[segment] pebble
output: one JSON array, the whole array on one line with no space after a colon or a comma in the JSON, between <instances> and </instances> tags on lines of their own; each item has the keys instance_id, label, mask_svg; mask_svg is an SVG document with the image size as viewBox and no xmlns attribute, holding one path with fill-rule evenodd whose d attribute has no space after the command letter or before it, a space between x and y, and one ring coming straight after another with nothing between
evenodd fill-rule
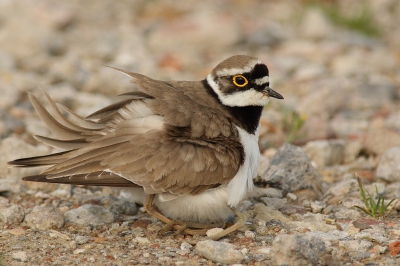
<instances>
[{"instance_id":1,"label":"pebble","mask_svg":"<svg viewBox=\"0 0 400 266\"><path fill-rule=\"evenodd\" d=\"M145 237L141 237L137 236L135 239L139 245L150 245L150 243L149 239Z\"/></svg>"},{"instance_id":2,"label":"pebble","mask_svg":"<svg viewBox=\"0 0 400 266\"><path fill-rule=\"evenodd\" d=\"M262 201L268 206L273 208L278 209L282 208L287 203L287 199L285 198L280 199L280 198L262 197L261 200Z\"/></svg>"},{"instance_id":3,"label":"pebble","mask_svg":"<svg viewBox=\"0 0 400 266\"><path fill-rule=\"evenodd\" d=\"M68 240L68 241L72 239L67 235L59 232L55 230L49 230L49 236L52 238L59 239Z\"/></svg>"},{"instance_id":4,"label":"pebble","mask_svg":"<svg viewBox=\"0 0 400 266\"><path fill-rule=\"evenodd\" d=\"M358 184L356 180L354 179L347 179L349 180L344 180L334 184L328 190L322 198L324 203L325 202L330 202L332 203L337 201L338 202L342 201L346 196L346 195L351 193L354 192L358 192Z\"/></svg>"},{"instance_id":5,"label":"pebble","mask_svg":"<svg viewBox=\"0 0 400 266\"><path fill-rule=\"evenodd\" d=\"M255 229L258 235L265 236L274 236L281 233L286 233L286 228L284 223L279 220L278 220L273 219L267 222L266 222L262 220L259 220ZM252 237L255 238L255 237L256 236ZM249 232L251 231L246 231Z\"/></svg>"},{"instance_id":6,"label":"pebble","mask_svg":"<svg viewBox=\"0 0 400 266\"><path fill-rule=\"evenodd\" d=\"M16 251L18 252L13 252L12 255L13 259L21 262L25 262L28 261L28 257L26 252L24 251Z\"/></svg>"},{"instance_id":7,"label":"pebble","mask_svg":"<svg viewBox=\"0 0 400 266\"><path fill-rule=\"evenodd\" d=\"M114 213L116 215L123 214L132 216L137 214L138 213L138 209L135 203L130 201L124 200L120 200L115 202L110 206L110 211Z\"/></svg>"},{"instance_id":8,"label":"pebble","mask_svg":"<svg viewBox=\"0 0 400 266\"><path fill-rule=\"evenodd\" d=\"M206 235L209 237L213 236L223 231L225 229L221 228L214 228L207 230Z\"/></svg>"},{"instance_id":9,"label":"pebble","mask_svg":"<svg viewBox=\"0 0 400 266\"><path fill-rule=\"evenodd\" d=\"M95 226L102 225L114 222L114 214L103 207L97 205L85 204L76 209L69 210L65 214L65 220L67 223L76 224L82 226L86 226L91 225Z\"/></svg>"},{"instance_id":10,"label":"pebble","mask_svg":"<svg viewBox=\"0 0 400 266\"><path fill-rule=\"evenodd\" d=\"M245 237L254 239L256 235L255 234L253 231L245 231L244 237L245 235Z\"/></svg>"},{"instance_id":11,"label":"pebble","mask_svg":"<svg viewBox=\"0 0 400 266\"><path fill-rule=\"evenodd\" d=\"M372 229L367 229L363 230L360 232L355 234L354 237L357 240L366 240L381 244L382 245L388 245L389 238L387 236L384 229L380 228L370 228Z\"/></svg>"},{"instance_id":12,"label":"pebble","mask_svg":"<svg viewBox=\"0 0 400 266\"><path fill-rule=\"evenodd\" d=\"M337 229L335 225L333 225L327 224L325 220L326 216L321 214L314 214L308 213L303 216L304 220L302 221L291 221L286 223L286 225L290 232L294 232L301 233L307 231L318 231L327 232L332 231Z\"/></svg>"},{"instance_id":13,"label":"pebble","mask_svg":"<svg viewBox=\"0 0 400 266\"><path fill-rule=\"evenodd\" d=\"M354 220L358 219L361 215L359 211L354 209L342 208L341 208L333 213L336 219L346 219L344 220L350 219ZM358 206L362 206L364 205L358 204L357 205ZM356 205L354 205L350 206L352 207Z\"/></svg>"},{"instance_id":14,"label":"pebble","mask_svg":"<svg viewBox=\"0 0 400 266\"><path fill-rule=\"evenodd\" d=\"M322 212L322 211L326 206L326 204L322 202L318 201L313 201L315 202L311 202L310 205L311 209L313 213L318 213Z\"/></svg>"},{"instance_id":15,"label":"pebble","mask_svg":"<svg viewBox=\"0 0 400 266\"><path fill-rule=\"evenodd\" d=\"M64 216L61 211L54 207L49 207L35 206L30 213L25 216L25 222L31 227L40 230L56 229L61 228L64 224Z\"/></svg>"},{"instance_id":16,"label":"pebble","mask_svg":"<svg viewBox=\"0 0 400 266\"><path fill-rule=\"evenodd\" d=\"M77 235L75 238L76 243L79 245L86 244L90 239L91 238L87 236L83 236Z\"/></svg>"},{"instance_id":17,"label":"pebble","mask_svg":"<svg viewBox=\"0 0 400 266\"><path fill-rule=\"evenodd\" d=\"M192 245L190 245L190 244L186 242L182 242L181 246L180 244L180 249L183 251L188 251L192 249Z\"/></svg>"},{"instance_id":18,"label":"pebble","mask_svg":"<svg viewBox=\"0 0 400 266\"><path fill-rule=\"evenodd\" d=\"M13 205L9 207L2 209L0 207L0 222L7 224L11 224L20 223L24 220L25 215L25 211L24 208L18 205Z\"/></svg>"},{"instance_id":19,"label":"pebble","mask_svg":"<svg viewBox=\"0 0 400 266\"><path fill-rule=\"evenodd\" d=\"M77 249L73 251L73 255L74 253L75 255L84 253L86 250L84 249Z\"/></svg>"},{"instance_id":20,"label":"pebble","mask_svg":"<svg viewBox=\"0 0 400 266\"><path fill-rule=\"evenodd\" d=\"M354 251L368 251L373 245L373 243L369 241L365 240L360 240L362 241L356 240L351 240L349 241L339 241L338 245L339 245L340 248L346 249Z\"/></svg>"},{"instance_id":21,"label":"pebble","mask_svg":"<svg viewBox=\"0 0 400 266\"><path fill-rule=\"evenodd\" d=\"M383 154L378 165L376 172L376 177L381 178L389 182L400 182L400 178L399 174L400 168L400 146L399 146L388 149L384 154Z\"/></svg>"},{"instance_id":22,"label":"pebble","mask_svg":"<svg viewBox=\"0 0 400 266\"><path fill-rule=\"evenodd\" d=\"M317 164L319 168L324 168L327 166L343 163L345 152L345 147L346 141L339 139L335 140L323 140L311 141L306 144L303 148L307 156Z\"/></svg>"},{"instance_id":23,"label":"pebble","mask_svg":"<svg viewBox=\"0 0 400 266\"><path fill-rule=\"evenodd\" d=\"M285 235L278 235L274 240L272 244L271 251L271 261L273 265L300 265L318 265L319 259L326 251L325 243L320 239L315 237L311 237L298 235Z\"/></svg>"},{"instance_id":24,"label":"pebble","mask_svg":"<svg viewBox=\"0 0 400 266\"><path fill-rule=\"evenodd\" d=\"M235 246L229 243L225 243L216 241L208 240L200 241L196 244L195 249L198 253L208 259L213 261L217 263L229 264L240 263L244 259L244 255L240 251L235 249Z\"/></svg>"},{"instance_id":25,"label":"pebble","mask_svg":"<svg viewBox=\"0 0 400 266\"><path fill-rule=\"evenodd\" d=\"M282 221L283 222L287 222L291 220L288 218L279 211L274 209L274 208L267 206L266 206L263 204L256 204L254 207L253 211L255 215L255 219L266 221L268 222L269 221L273 219Z\"/></svg>"},{"instance_id":26,"label":"pebble","mask_svg":"<svg viewBox=\"0 0 400 266\"><path fill-rule=\"evenodd\" d=\"M340 240L348 240L349 238L349 233L344 231L336 230L332 230L334 231L325 232L319 231L311 232L306 232L306 235L311 237L315 237L320 239L324 241L325 243L330 242L336 243Z\"/></svg>"}]
</instances>

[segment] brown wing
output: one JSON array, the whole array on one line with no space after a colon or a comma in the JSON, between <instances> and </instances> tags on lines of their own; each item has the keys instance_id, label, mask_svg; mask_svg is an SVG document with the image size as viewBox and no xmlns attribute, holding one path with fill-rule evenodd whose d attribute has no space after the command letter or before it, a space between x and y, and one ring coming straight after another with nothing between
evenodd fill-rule
<instances>
[{"instance_id":1,"label":"brown wing","mask_svg":"<svg viewBox=\"0 0 400 266\"><path fill-rule=\"evenodd\" d=\"M29 97L43 121L61 139L38 136L38 139L50 145L71 150L60 154L29 158L14 161L9 163L22 167L29 167L39 165L47 165L51 166L39 176L27 177L26 180L43 182L45 177L51 182L59 182L94 185L128 186L125 180L144 187L148 193L170 192L176 194L199 193L210 187L229 182L235 175L243 159L243 148L239 141L237 131L228 118L218 114L218 110L197 103L173 86L164 82L156 81L139 74L124 72L135 78L134 83L138 84L141 91L124 94L128 99L106 107L84 118L61 106L55 104L47 94L48 110L33 96ZM200 83L192 83L194 93L202 88ZM60 110L69 113L69 119L63 116Z\"/></svg>"},{"instance_id":2,"label":"brown wing","mask_svg":"<svg viewBox=\"0 0 400 266\"><path fill-rule=\"evenodd\" d=\"M234 127L230 119L225 115L218 100L204 93L205 91L204 85L200 82L166 82L154 80L148 77L139 74L117 69L133 78L132 83L137 84L144 93L154 98L154 100L149 101L148 106L156 114L161 115L164 119L164 123L179 127L190 127L192 137L199 137L214 138L221 135L227 137L237 137L237 131ZM191 93L191 97L186 96L187 93Z\"/></svg>"},{"instance_id":3,"label":"brown wing","mask_svg":"<svg viewBox=\"0 0 400 266\"><path fill-rule=\"evenodd\" d=\"M112 171L144 187L146 192L153 194L155 193L168 192L175 194L196 194L198 186L206 188L229 182L235 175L243 159L243 149L240 143L235 140L228 139L224 137L217 138L212 141L199 139L193 141L191 138L180 136L173 136L168 130L162 131L156 131L154 130L142 135L135 135L128 144L119 147L118 151L109 156L100 163Z\"/></svg>"}]
</instances>

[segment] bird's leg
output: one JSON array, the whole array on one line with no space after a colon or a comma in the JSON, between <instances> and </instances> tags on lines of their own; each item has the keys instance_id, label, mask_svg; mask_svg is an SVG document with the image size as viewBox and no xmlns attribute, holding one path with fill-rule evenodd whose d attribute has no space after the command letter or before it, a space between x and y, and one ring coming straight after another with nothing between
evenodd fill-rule
<instances>
[{"instance_id":1,"label":"bird's leg","mask_svg":"<svg viewBox=\"0 0 400 266\"><path fill-rule=\"evenodd\" d=\"M231 209L235 214L238 217L237 222L228 228L224 230L209 237L209 239L216 240L217 240L239 229L244 226L247 220L247 219L246 215L240 212L235 208L232 207Z\"/></svg>"},{"instance_id":2,"label":"bird's leg","mask_svg":"<svg viewBox=\"0 0 400 266\"><path fill-rule=\"evenodd\" d=\"M144 206L143 206L147 213L157 218L163 222L167 224L171 223L172 222L169 218L165 217L162 213L160 213L157 207L153 204L153 199L154 201L155 194L150 194L145 203Z\"/></svg>"},{"instance_id":3,"label":"bird's leg","mask_svg":"<svg viewBox=\"0 0 400 266\"><path fill-rule=\"evenodd\" d=\"M217 227L224 227L226 223L214 224L204 224L200 223L186 222L178 220L172 220L164 216L153 203L154 198L156 194L151 194L147 199L144 205L144 209L145 209L147 213L157 218L167 224L160 230L159 234L163 234L167 232L172 230L176 230L176 234L191 234L189 235L204 234L208 231L206 230Z\"/></svg>"}]
</instances>

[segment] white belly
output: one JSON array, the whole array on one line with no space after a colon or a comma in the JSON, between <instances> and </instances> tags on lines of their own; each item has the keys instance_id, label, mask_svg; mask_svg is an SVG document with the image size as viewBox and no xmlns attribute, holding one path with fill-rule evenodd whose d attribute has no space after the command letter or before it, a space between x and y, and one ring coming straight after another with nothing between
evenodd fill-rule
<instances>
[{"instance_id":1,"label":"white belly","mask_svg":"<svg viewBox=\"0 0 400 266\"><path fill-rule=\"evenodd\" d=\"M160 201L158 196L154 198L154 203L165 216L171 219L204 223L213 223L227 220L228 218L233 216L233 213L227 204L228 194L228 190L227 186L221 186L217 188L208 190L202 194L196 195L189 195L181 196L172 200L166 201ZM135 202L144 204L148 196L142 188L131 188L123 190L124 197Z\"/></svg>"}]
</instances>

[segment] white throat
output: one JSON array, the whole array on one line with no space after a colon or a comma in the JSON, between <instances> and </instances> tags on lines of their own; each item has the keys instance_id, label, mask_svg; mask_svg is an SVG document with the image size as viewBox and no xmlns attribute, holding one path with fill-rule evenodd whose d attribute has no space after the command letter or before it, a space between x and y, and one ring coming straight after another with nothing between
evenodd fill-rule
<instances>
[{"instance_id":1,"label":"white throat","mask_svg":"<svg viewBox=\"0 0 400 266\"><path fill-rule=\"evenodd\" d=\"M257 91L254 89L249 89L245 91L239 91L233 94L225 94L219 89L219 85L214 81L213 77L210 73L207 77L207 81L210 86L213 90L218 96L220 100L224 105L233 107L256 106L262 106L266 105L269 101L269 97L265 95L261 92Z\"/></svg>"}]
</instances>

